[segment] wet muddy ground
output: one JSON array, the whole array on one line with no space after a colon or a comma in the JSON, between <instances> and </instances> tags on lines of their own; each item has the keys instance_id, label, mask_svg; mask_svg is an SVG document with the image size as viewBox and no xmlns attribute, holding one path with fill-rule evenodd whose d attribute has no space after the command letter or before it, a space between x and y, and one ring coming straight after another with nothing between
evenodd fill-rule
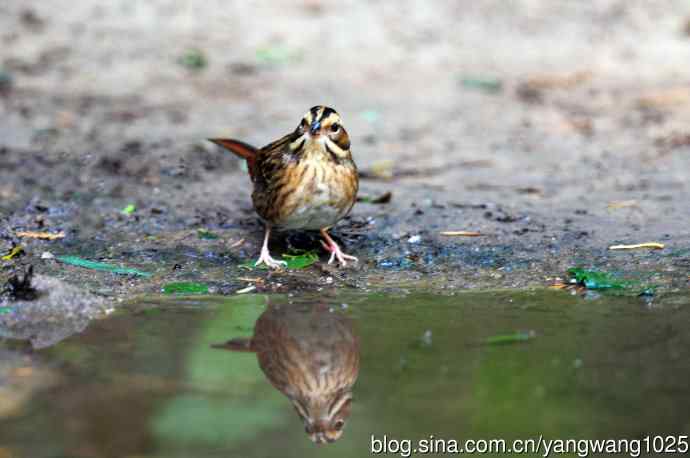
<instances>
[{"instance_id":1,"label":"wet muddy ground","mask_svg":"<svg viewBox=\"0 0 690 458\"><path fill-rule=\"evenodd\" d=\"M669 271L688 271L683 259L690 245L688 201L690 91L684 62L690 53L690 38L683 33L684 2L666 2L663 11L645 2L600 2L598 6L572 7L567 18L545 4L526 2L504 9L490 1L469 9L419 10L405 17L405 7L350 5L346 13L319 2L304 2L285 16L272 32L242 27L224 29L212 6L192 10L173 1L158 1L146 6L96 6L84 1L68 14L53 15L59 1L28 7L18 2L3 6L3 77L0 192L6 230L64 230L67 238L57 243L27 243L30 255L69 252L150 267L162 276L177 263L187 271L211 265L227 283L237 276L233 264L256 255L261 232L249 205L249 182L237 161L202 139L226 133L261 145L292 129L308 106L318 103L332 104L341 112L353 138L355 158L365 173L361 194L375 196L391 190L393 200L387 205L361 204L336 231L363 263L342 276L354 281L419 280L437 272L445 282L456 287L537 285L576 262ZM366 35L321 42L314 53L313 41L331 26L339 37L348 20L368 24ZM611 243L657 241L668 245L661 253L608 253ZM37 262L42 272L102 284L101 279L46 262ZM441 230L475 230L485 234L482 238L462 239L439 237ZM207 61L190 69L178 60L196 48ZM193 236L199 227L220 233L222 242L208 243ZM226 6L222 17L239 19L242 7ZM307 24L305 35L293 36L285 29ZM119 213L129 203L137 206L131 217ZM454 34L442 26L447 21L459 21ZM136 284L141 291L155 290L155 284ZM108 280L104 287L122 291L121 285ZM566 27L554 44L544 41ZM233 249L226 246L243 238L245 243ZM254 10L271 15L269 5Z\"/></svg>"},{"instance_id":2,"label":"wet muddy ground","mask_svg":"<svg viewBox=\"0 0 690 458\"><path fill-rule=\"evenodd\" d=\"M4 248L17 231L63 231L66 238L55 241L14 240L25 247L24 263L33 263L38 273L65 279L111 298L158 290L163 282L181 278L213 282L224 293L247 287L236 266L257 256L262 230L251 209L249 181L239 162L203 139L226 134L261 145L293 129L303 112L316 102L335 106L343 115L363 177L361 194L370 198L392 191L390 204L361 203L334 231L361 262L357 268L334 272L320 265L304 272L270 275L271 281L257 285L260 291L335 286L375 287L401 283L437 288L517 287L542 286L574 265L659 274L657 282L675 289L687 287L690 214L689 79L690 38L684 31L687 9L684 2L598 2L596 6L568 6L565 13L547 2L516 2L505 9L499 1L459 9L450 2L430 8L403 3L394 8L355 2L343 9L319 2L299 2L270 28L249 25L262 15L276 19L277 10L258 1L247 23L241 6L207 4L204 8L163 0L145 5L78 3L72 11L57 13L59 1L30 6L14 1L2 7L2 96L0 100L0 189ZM78 255L153 271L151 279L119 278L40 259L42 253ZM663 242L662 251L609 252L610 244ZM318 247L314 239L298 235L274 240L276 249ZM444 230L480 231L481 238L441 237ZM348 24L366 25L367 34L346 34ZM197 230L210 230L221 238L203 241ZM121 213L130 204L137 208L129 216ZM304 26L303 35L289 33Z\"/></svg>"},{"instance_id":3,"label":"wet muddy ground","mask_svg":"<svg viewBox=\"0 0 690 458\"><path fill-rule=\"evenodd\" d=\"M343 10L321 2L300 2L279 20L269 3L254 5L251 22L240 5L195 7L179 2L161 0L146 5L77 3L69 12L60 11L59 1L30 6L15 1L2 6L2 95L0 99L0 216L3 256L20 244L24 255L1 263L5 273L32 263L37 274L57 278L115 302L138 293L153 293L171 281L205 281L215 292L230 293L255 285L258 291L291 291L330 287L376 288L399 285L443 289L545 286L575 264L652 278L654 283L671 290L687 289L690 251L690 144L687 127L690 116L690 73L684 64L690 55L684 2L606 2L591 6L569 6L565 15L547 2L517 2L504 9L500 1L459 9L450 3L432 9L403 3L396 8L355 2ZM249 202L250 184L240 161L203 140L209 136L230 135L261 145L294 128L302 113L316 102L335 106L343 115L362 174L361 196L371 199L392 192L389 204L361 203L333 232L362 261L354 268L335 270L321 263L304 271L283 273L247 272L237 266L257 257L262 231ZM63 254L149 271L150 277L115 276L55 262ZM274 250L320 249L313 235L296 234L275 237ZM664 250L608 251L610 244L663 242ZM20 231L64 233L63 239L48 241L17 237ZM271 29L248 25L262 14L277 20ZM481 237L446 237L440 231L480 231ZM366 24L366 34L347 34L347 24ZM338 40L321 40L327 30ZM305 34L288 33L303 26Z\"/></svg>"}]
</instances>

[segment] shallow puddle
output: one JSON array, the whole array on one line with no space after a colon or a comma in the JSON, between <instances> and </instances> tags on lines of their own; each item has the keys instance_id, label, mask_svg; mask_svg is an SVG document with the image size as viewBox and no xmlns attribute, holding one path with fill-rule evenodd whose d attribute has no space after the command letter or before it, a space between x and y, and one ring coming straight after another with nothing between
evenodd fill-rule
<instances>
[{"instance_id":1,"label":"shallow puddle","mask_svg":"<svg viewBox=\"0 0 690 458\"><path fill-rule=\"evenodd\" d=\"M0 410L0 457L242 457L369 456L371 439L449 439L527 439L539 436L550 439L641 438L649 434L690 434L690 332L690 297L669 295L650 303L639 298L607 297L591 300L558 291L512 293L471 293L448 296L397 293L368 295L350 294L304 297L264 296L152 298L90 325L86 331L36 353L5 340L0 349L26 361L0 378L0 408L12 400L12 409ZM335 442L317 446L310 439ZM258 319L255 339L249 342Z\"/></svg>"}]
</instances>

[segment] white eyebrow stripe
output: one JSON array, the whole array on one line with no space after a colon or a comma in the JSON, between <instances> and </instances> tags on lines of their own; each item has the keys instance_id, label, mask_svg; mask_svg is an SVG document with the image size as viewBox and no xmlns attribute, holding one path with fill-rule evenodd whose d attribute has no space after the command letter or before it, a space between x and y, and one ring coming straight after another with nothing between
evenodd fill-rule
<instances>
[{"instance_id":1,"label":"white eyebrow stripe","mask_svg":"<svg viewBox=\"0 0 690 458\"><path fill-rule=\"evenodd\" d=\"M352 397L351 393L347 392L333 404L329 410L329 416L333 416L336 413L342 408L344 404L352 399Z\"/></svg>"},{"instance_id":2,"label":"white eyebrow stripe","mask_svg":"<svg viewBox=\"0 0 690 458\"><path fill-rule=\"evenodd\" d=\"M331 151L333 153L338 157L341 158L345 157L347 155L347 151L341 148L337 143L333 141L329 138L326 138L326 145Z\"/></svg>"}]
</instances>

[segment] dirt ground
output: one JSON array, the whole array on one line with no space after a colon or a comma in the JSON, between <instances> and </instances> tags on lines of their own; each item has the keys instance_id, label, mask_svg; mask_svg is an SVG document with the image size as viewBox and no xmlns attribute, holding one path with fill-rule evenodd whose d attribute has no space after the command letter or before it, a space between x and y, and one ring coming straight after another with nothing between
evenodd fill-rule
<instances>
[{"instance_id":1,"label":"dirt ground","mask_svg":"<svg viewBox=\"0 0 690 458\"><path fill-rule=\"evenodd\" d=\"M591 2L557 2L541 0L463 2L267 1L238 2L165 0L96 2L26 1L10 0L0 4L0 208L4 255L14 242L25 246L25 257L3 262L5 271L30 262L40 274L86 288L97 295L122 299L134 294L157 292L166 281L188 280L210 282L218 293L231 293L254 283L260 291L309 289L336 286L367 288L401 286L446 289L544 286L574 265L654 275L656 282L672 289L687 289L690 260L690 11L687 1L611 0ZM375 197L390 190L393 199L387 204L359 203L334 232L361 261L357 267L339 270L321 264L302 271L282 273L246 272L237 266L257 256L263 232L251 209L249 180L239 161L203 139L214 136L233 136L261 146L295 128L304 112L315 104L327 104L338 109L352 138L354 157L363 174L360 194ZM119 276L68 266L41 256L71 254L153 272L150 278ZM313 237L296 234L276 238L273 245L279 253L289 246L318 247ZM661 241L667 248L657 251L611 252L610 244ZM18 240L16 231L65 231L65 239L53 241ZM464 238L438 235L447 230L480 231L482 237ZM221 236L213 241L197 237L199 228ZM131 203L137 208L130 216L121 211Z\"/></svg>"}]
</instances>

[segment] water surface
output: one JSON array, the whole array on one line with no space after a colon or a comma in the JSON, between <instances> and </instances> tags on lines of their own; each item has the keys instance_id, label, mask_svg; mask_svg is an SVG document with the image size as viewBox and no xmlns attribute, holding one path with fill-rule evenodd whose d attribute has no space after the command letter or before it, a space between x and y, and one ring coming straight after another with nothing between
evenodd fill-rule
<instances>
[{"instance_id":1,"label":"water surface","mask_svg":"<svg viewBox=\"0 0 690 458\"><path fill-rule=\"evenodd\" d=\"M560 291L533 292L468 293L449 296L398 293L292 297L252 295L225 297L152 298L90 325L85 332L30 355L32 372L23 374L23 384L34 387L0 418L0 456L55 457L250 457L369 456L370 436L415 440L432 436L449 439L529 438L541 434L547 438L638 438L648 434L690 434L690 333L690 297L667 296L650 303L639 298L612 297L590 300ZM314 445L290 399L274 387L259 366L256 353L213 349L212 345L252 335L257 318L274 308L284 311L283 317L272 314L279 326L287 320L286 333L315 347L314 361L333 361L343 337L358 339L359 365L349 417L337 442ZM533 336L527 340L487 345L489 338L517 333ZM0 346L14 355L30 354L29 350L8 341ZM2 389L9 382L0 378L0 397L18 396ZM333 314L337 318L320 327L324 315Z\"/></svg>"}]
</instances>

